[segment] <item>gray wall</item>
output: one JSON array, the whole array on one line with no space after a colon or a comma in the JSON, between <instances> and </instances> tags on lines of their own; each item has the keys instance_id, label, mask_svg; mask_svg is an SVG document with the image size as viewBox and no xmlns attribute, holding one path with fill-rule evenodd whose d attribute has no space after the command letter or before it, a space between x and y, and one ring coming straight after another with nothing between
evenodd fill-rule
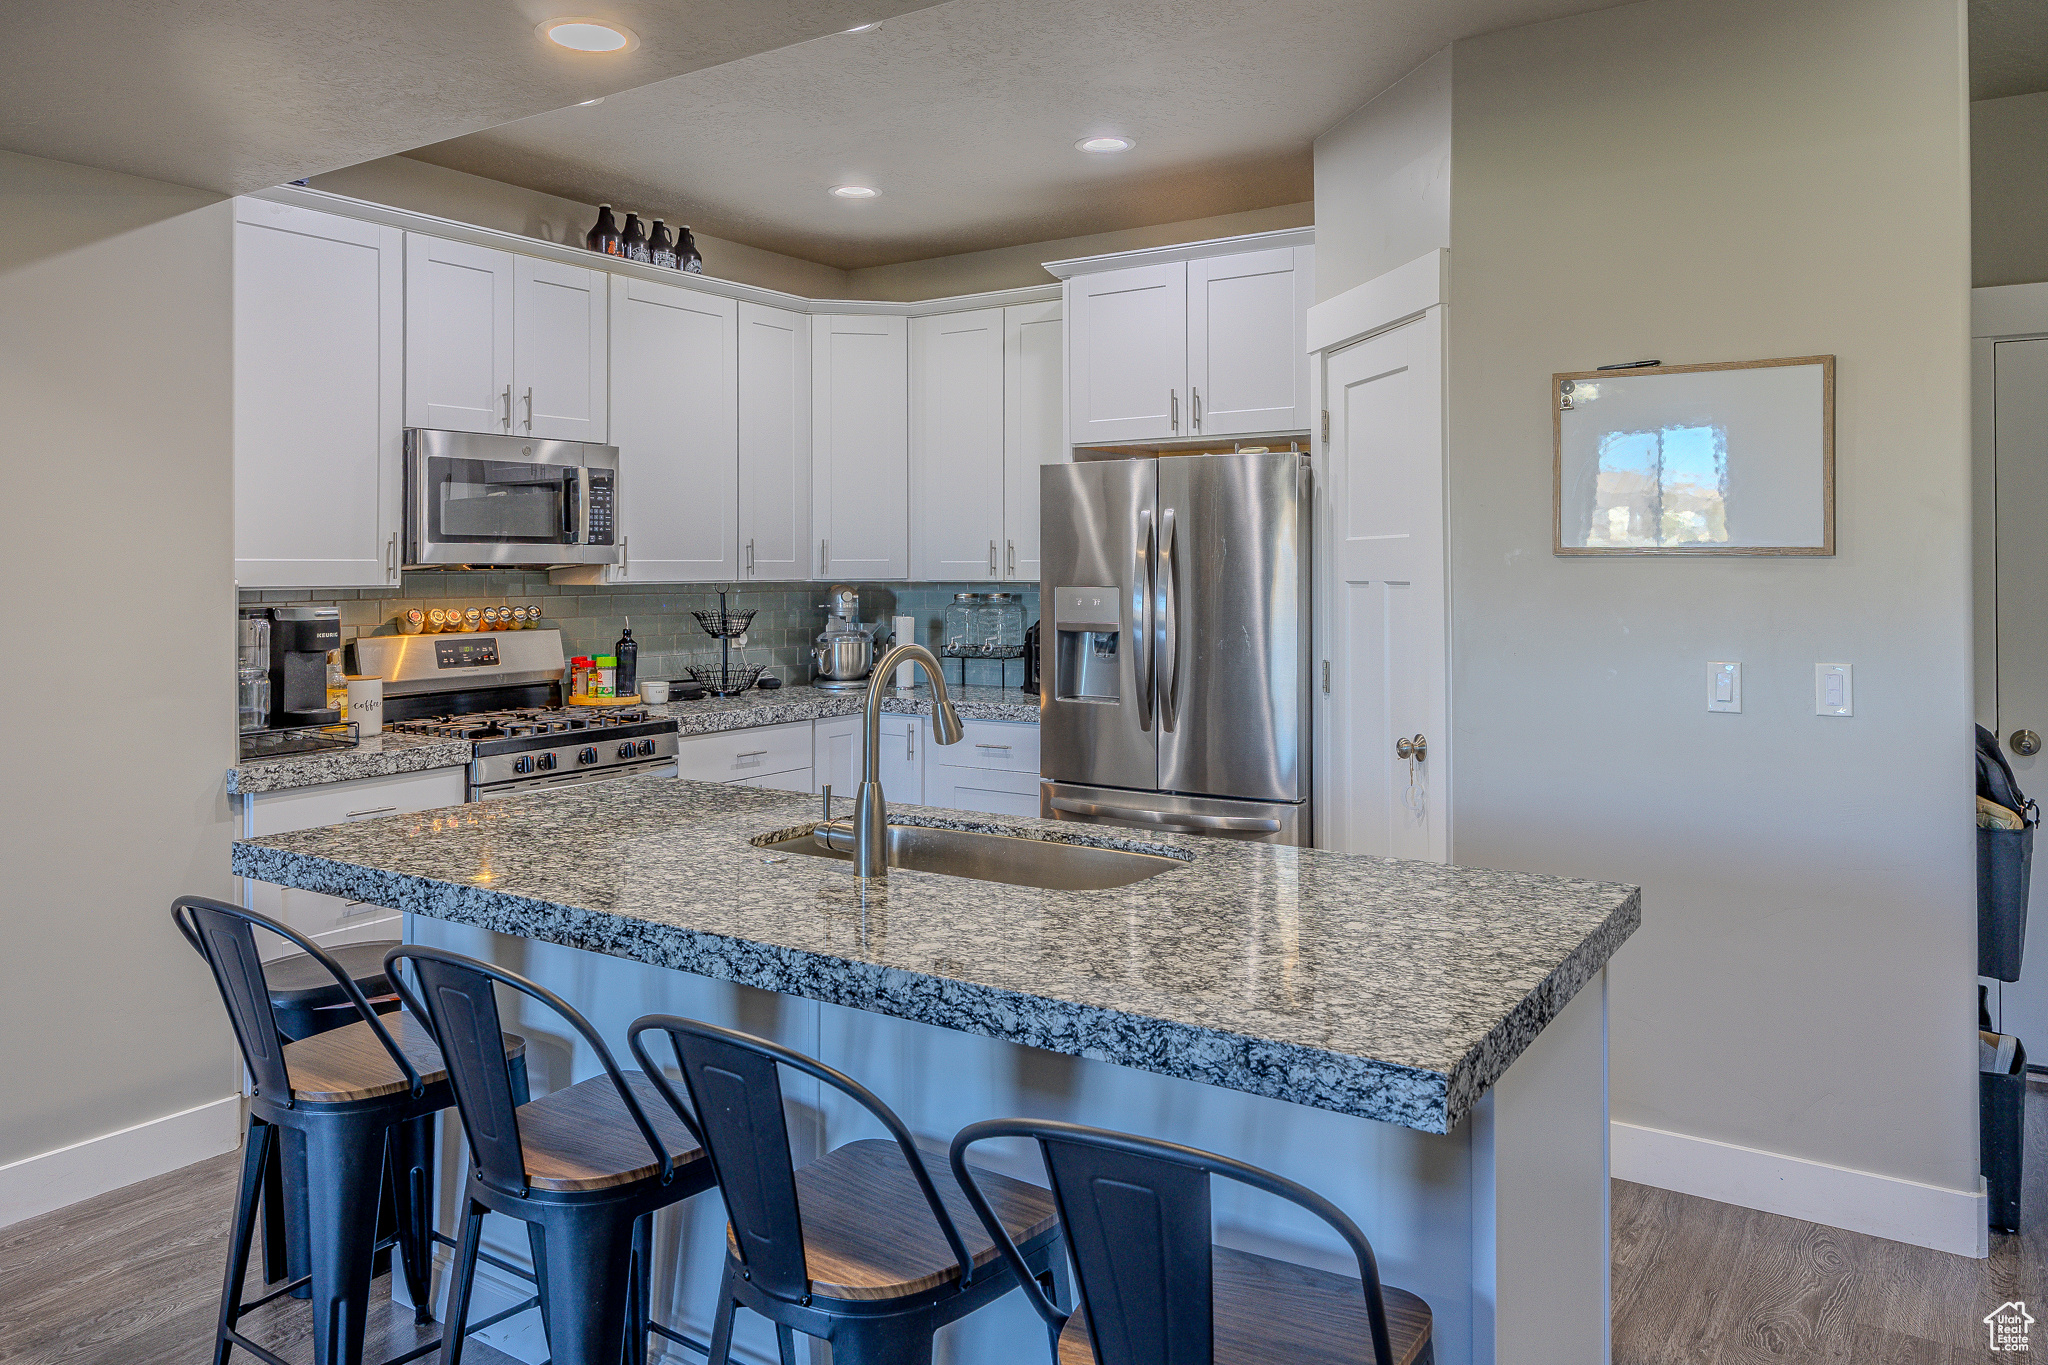
<instances>
[{"instance_id":1,"label":"gray wall","mask_svg":"<svg viewBox=\"0 0 2048 1365\"><path fill-rule=\"evenodd\" d=\"M1317 237L1315 298L1322 302L1449 243L1451 206L1452 58L1447 48L1317 138L1314 145Z\"/></svg>"},{"instance_id":2,"label":"gray wall","mask_svg":"<svg viewBox=\"0 0 2048 1365\"><path fill-rule=\"evenodd\" d=\"M1616 1119L1959 1190L1976 1188L1967 333L1970 258L1962 26L1956 0L1652 0L1456 45L1449 360L1449 507L1456 861L1641 883L1645 923L1613 967L1612 1092ZM1640 357L1702 361L1815 354L1838 356L1838 555L1827 559L1620 560L1552 557L1550 374ZM1813 715L1813 664L1854 663L1857 715L1845 720ZM1708 715L1703 704L1707 660L1744 662L1744 713Z\"/></svg>"},{"instance_id":3,"label":"gray wall","mask_svg":"<svg viewBox=\"0 0 2048 1365\"><path fill-rule=\"evenodd\" d=\"M0 398L16 440L10 455L10 642L0 684L11 777L0 794L0 902L5 930L0 983L0 1165L231 1095L238 1082L222 1007L201 962L174 933L167 910L179 892L234 896L226 865L232 826L221 774L234 755L230 421L230 215L212 195L132 177L0 152Z\"/></svg>"},{"instance_id":4,"label":"gray wall","mask_svg":"<svg viewBox=\"0 0 2048 1365\"><path fill-rule=\"evenodd\" d=\"M1989 286L2048 281L2048 91L1974 103L1971 108L1973 267L1974 285Z\"/></svg>"}]
</instances>

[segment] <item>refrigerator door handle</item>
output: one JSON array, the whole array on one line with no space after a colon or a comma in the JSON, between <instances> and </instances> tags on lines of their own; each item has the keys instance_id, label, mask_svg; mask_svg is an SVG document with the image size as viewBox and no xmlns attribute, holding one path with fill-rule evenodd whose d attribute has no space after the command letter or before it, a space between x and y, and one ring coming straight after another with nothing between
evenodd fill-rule
<instances>
[{"instance_id":1,"label":"refrigerator door handle","mask_svg":"<svg viewBox=\"0 0 2048 1365\"><path fill-rule=\"evenodd\" d=\"M1152 645L1153 615L1153 566L1155 542L1151 510L1147 508L1138 511L1139 525L1134 541L1133 588L1131 593L1134 685L1140 731L1151 732L1154 685L1154 663Z\"/></svg>"},{"instance_id":2,"label":"refrigerator door handle","mask_svg":"<svg viewBox=\"0 0 2048 1365\"><path fill-rule=\"evenodd\" d=\"M1172 829L1258 833L1275 833L1281 829L1280 821L1271 818L1172 813L1057 797L1051 797L1048 802L1053 810L1088 817L1113 818Z\"/></svg>"},{"instance_id":3,"label":"refrigerator door handle","mask_svg":"<svg viewBox=\"0 0 2048 1365\"><path fill-rule=\"evenodd\" d=\"M1158 678L1157 701L1162 734L1174 731L1176 724L1178 669L1177 654L1176 519L1174 510L1170 507L1163 510L1155 572L1157 582L1155 614L1157 637L1154 647L1153 669Z\"/></svg>"}]
</instances>

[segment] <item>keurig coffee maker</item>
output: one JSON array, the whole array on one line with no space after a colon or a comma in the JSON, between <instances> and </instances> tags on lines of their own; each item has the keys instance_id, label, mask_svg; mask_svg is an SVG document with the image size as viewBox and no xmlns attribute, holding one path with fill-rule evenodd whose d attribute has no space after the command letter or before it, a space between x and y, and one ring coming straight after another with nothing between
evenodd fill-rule
<instances>
[{"instance_id":1,"label":"keurig coffee maker","mask_svg":"<svg viewBox=\"0 0 2048 1365\"><path fill-rule=\"evenodd\" d=\"M338 608L329 607L278 606L261 609L271 622L270 639L270 729L338 723L341 714L327 705L327 654L341 646Z\"/></svg>"}]
</instances>

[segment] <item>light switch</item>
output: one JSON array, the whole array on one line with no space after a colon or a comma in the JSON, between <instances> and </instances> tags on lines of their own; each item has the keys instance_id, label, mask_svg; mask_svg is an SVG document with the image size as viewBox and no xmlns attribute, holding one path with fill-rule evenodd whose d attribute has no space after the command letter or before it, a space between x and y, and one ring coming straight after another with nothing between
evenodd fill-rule
<instances>
[{"instance_id":1,"label":"light switch","mask_svg":"<svg viewBox=\"0 0 2048 1365\"><path fill-rule=\"evenodd\" d=\"M1709 662L1707 709L1711 712L1738 713L1742 710L1741 699L1741 675L1742 665L1738 662Z\"/></svg>"},{"instance_id":2,"label":"light switch","mask_svg":"<svg viewBox=\"0 0 2048 1365\"><path fill-rule=\"evenodd\" d=\"M1816 714L1822 716L1848 717L1853 715L1853 690L1852 665L1835 663L1816 663Z\"/></svg>"}]
</instances>

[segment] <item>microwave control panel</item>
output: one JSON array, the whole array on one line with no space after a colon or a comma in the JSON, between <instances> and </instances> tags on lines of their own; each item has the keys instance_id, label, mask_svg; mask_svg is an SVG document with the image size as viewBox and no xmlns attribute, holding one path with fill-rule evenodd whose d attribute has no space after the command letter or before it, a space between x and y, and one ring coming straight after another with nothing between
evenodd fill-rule
<instances>
[{"instance_id":1,"label":"microwave control panel","mask_svg":"<svg viewBox=\"0 0 2048 1365\"><path fill-rule=\"evenodd\" d=\"M613 471L592 469L590 473L589 533L586 543L593 545L611 545L615 543L615 476Z\"/></svg>"}]
</instances>

